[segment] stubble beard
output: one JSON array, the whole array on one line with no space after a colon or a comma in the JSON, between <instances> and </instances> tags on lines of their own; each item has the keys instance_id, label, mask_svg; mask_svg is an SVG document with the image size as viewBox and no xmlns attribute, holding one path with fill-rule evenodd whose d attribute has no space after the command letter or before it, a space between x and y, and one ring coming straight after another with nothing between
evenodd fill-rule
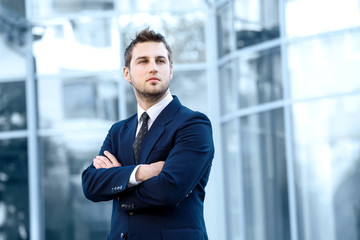
<instances>
[{"instance_id":1,"label":"stubble beard","mask_svg":"<svg viewBox=\"0 0 360 240\"><path fill-rule=\"evenodd\" d=\"M136 95L144 101L154 103L158 102L159 100L163 98L164 94L165 95L169 88L169 83L166 87L162 88L157 91L149 91L145 89L146 90L141 90L137 88L133 85L134 90Z\"/></svg>"}]
</instances>

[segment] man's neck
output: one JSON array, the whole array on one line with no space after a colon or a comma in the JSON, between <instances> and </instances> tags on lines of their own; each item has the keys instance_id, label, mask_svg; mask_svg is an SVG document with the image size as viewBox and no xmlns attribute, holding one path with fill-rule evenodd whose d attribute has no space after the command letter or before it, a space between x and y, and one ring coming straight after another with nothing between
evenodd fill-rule
<instances>
[{"instance_id":1,"label":"man's neck","mask_svg":"<svg viewBox=\"0 0 360 240\"><path fill-rule=\"evenodd\" d=\"M163 99L170 93L169 88L160 98L154 99L147 98L142 96L137 96L136 94L136 98L139 106L146 111L151 107L159 102Z\"/></svg>"}]
</instances>

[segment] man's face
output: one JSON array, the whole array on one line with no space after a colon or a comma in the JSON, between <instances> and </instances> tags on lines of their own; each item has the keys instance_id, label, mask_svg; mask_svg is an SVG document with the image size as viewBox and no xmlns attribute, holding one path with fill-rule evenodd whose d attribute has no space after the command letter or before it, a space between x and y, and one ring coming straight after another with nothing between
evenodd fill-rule
<instances>
[{"instance_id":1,"label":"man's face","mask_svg":"<svg viewBox=\"0 0 360 240\"><path fill-rule=\"evenodd\" d=\"M146 42L144 43L137 43L132 50L132 56L129 67L124 67L124 77L133 87L137 96L140 97L144 97L147 99L156 100L161 98L168 90L173 71L172 66L169 61L168 52L165 46L162 42Z\"/></svg>"}]
</instances>

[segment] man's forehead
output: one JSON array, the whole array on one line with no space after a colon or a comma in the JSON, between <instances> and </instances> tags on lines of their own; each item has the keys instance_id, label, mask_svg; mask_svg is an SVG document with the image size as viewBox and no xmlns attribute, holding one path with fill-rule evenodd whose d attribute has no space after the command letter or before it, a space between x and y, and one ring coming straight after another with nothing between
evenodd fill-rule
<instances>
[{"instance_id":1,"label":"man's forehead","mask_svg":"<svg viewBox=\"0 0 360 240\"><path fill-rule=\"evenodd\" d=\"M163 55L163 53L167 53L168 52L164 43L160 42L145 42L143 43L138 43L134 46L133 50L133 54L142 55L144 55L144 53L152 54L156 53L160 53L154 55Z\"/></svg>"},{"instance_id":2,"label":"man's forehead","mask_svg":"<svg viewBox=\"0 0 360 240\"><path fill-rule=\"evenodd\" d=\"M138 59L151 58L164 58L168 59L169 58L168 54L169 54L164 43L162 42L145 42L143 43L137 43L134 47L132 51L132 59L133 61Z\"/></svg>"}]
</instances>

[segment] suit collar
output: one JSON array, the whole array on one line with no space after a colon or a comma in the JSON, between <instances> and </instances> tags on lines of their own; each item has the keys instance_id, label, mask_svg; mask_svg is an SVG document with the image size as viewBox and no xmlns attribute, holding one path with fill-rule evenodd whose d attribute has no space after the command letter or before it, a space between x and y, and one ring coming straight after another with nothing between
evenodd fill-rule
<instances>
[{"instance_id":1,"label":"suit collar","mask_svg":"<svg viewBox=\"0 0 360 240\"><path fill-rule=\"evenodd\" d=\"M173 99L173 95L172 97L170 91L163 99L148 109L146 112L149 116L150 117L148 121L148 128L150 129L152 125L156 119L160 114ZM137 110L137 117L138 123L136 132L138 132L142 123L141 124L140 119L141 115L146 111L140 107L138 103Z\"/></svg>"},{"instance_id":2,"label":"suit collar","mask_svg":"<svg viewBox=\"0 0 360 240\"><path fill-rule=\"evenodd\" d=\"M159 115L165 108L173 99L173 98L170 92L168 92L168 94L160 101L151 107L147 110L146 111L149 116L150 117L148 122L149 130L152 124L156 119ZM140 118L140 117L145 111L145 110L140 107L138 103L137 108L137 115L138 123ZM139 126L138 127L139 129Z\"/></svg>"}]
</instances>

